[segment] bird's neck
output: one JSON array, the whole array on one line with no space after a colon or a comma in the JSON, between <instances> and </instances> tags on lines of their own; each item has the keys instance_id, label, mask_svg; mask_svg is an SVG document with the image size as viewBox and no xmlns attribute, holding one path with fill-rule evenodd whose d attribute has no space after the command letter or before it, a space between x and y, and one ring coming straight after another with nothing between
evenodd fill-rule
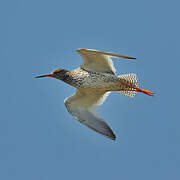
<instances>
[{"instance_id":1,"label":"bird's neck","mask_svg":"<svg viewBox=\"0 0 180 180\"><path fill-rule=\"evenodd\" d=\"M65 70L65 68L62 73L61 71L61 76L57 78L65 82L66 83L70 84L72 80L72 76L69 70Z\"/></svg>"}]
</instances>

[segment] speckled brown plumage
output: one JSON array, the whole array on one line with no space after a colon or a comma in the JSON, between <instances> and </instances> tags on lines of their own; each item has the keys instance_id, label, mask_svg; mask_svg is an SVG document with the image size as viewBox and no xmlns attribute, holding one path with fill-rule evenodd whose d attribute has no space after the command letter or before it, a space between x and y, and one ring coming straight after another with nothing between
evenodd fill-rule
<instances>
[{"instance_id":1,"label":"speckled brown plumage","mask_svg":"<svg viewBox=\"0 0 180 180\"><path fill-rule=\"evenodd\" d=\"M137 81L135 76L130 82L130 77L131 77L130 75L128 80L127 77L128 76L121 76L119 77L111 74L105 73L92 72L85 70L81 68L78 68L72 71L66 71L66 73L64 73L61 79L62 80L67 83L79 89L86 89L90 91L94 90L92 89L97 89L93 92L95 93L97 91L105 91L103 92L112 91L136 91L135 89L128 87L120 83L121 81L124 82L125 82L135 87L137 87Z\"/></svg>"}]
</instances>

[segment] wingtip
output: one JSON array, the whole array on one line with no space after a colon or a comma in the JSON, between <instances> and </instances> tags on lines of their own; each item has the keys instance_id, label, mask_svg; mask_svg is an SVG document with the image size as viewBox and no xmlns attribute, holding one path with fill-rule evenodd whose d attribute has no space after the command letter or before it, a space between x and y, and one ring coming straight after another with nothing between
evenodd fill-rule
<instances>
[{"instance_id":1,"label":"wingtip","mask_svg":"<svg viewBox=\"0 0 180 180\"><path fill-rule=\"evenodd\" d=\"M136 57L132 57L129 59L138 59Z\"/></svg>"},{"instance_id":2,"label":"wingtip","mask_svg":"<svg viewBox=\"0 0 180 180\"><path fill-rule=\"evenodd\" d=\"M109 136L107 137L114 141L116 140L116 137L114 133L112 132L113 133Z\"/></svg>"},{"instance_id":3,"label":"wingtip","mask_svg":"<svg viewBox=\"0 0 180 180\"><path fill-rule=\"evenodd\" d=\"M110 139L114 141L116 140L116 137L114 137L112 138Z\"/></svg>"},{"instance_id":4,"label":"wingtip","mask_svg":"<svg viewBox=\"0 0 180 180\"><path fill-rule=\"evenodd\" d=\"M138 59L136 57L126 56L122 57L128 59Z\"/></svg>"}]
</instances>

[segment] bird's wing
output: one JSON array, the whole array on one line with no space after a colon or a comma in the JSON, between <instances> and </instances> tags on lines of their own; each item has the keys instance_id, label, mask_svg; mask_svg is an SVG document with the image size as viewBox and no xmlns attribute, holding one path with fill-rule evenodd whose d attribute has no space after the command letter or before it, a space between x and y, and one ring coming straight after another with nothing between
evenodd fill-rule
<instances>
[{"instance_id":1,"label":"bird's wing","mask_svg":"<svg viewBox=\"0 0 180 180\"><path fill-rule=\"evenodd\" d=\"M108 93L103 92L101 93L90 93L89 95L88 91L82 90L77 90L75 94L70 97L66 98L64 102L67 109L70 114L77 120L88 127L101 134L113 140L116 138L110 127L98 116L95 110L97 106L99 106L103 103L106 98L108 94Z\"/></svg>"},{"instance_id":2,"label":"bird's wing","mask_svg":"<svg viewBox=\"0 0 180 180\"><path fill-rule=\"evenodd\" d=\"M135 59L137 58L121 55L108 52L106 52L90 49L81 48L76 50L82 57L83 59L83 63L81 64L81 68L82 68L89 71L98 72L102 72L106 73L115 74L115 69L112 61L110 57L122 58L131 59Z\"/></svg>"}]
</instances>

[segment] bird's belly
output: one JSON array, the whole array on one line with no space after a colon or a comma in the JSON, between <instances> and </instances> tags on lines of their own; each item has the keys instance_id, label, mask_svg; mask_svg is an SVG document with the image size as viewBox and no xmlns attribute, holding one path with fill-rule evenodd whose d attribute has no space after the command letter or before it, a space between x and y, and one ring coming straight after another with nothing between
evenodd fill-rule
<instances>
[{"instance_id":1,"label":"bird's belly","mask_svg":"<svg viewBox=\"0 0 180 180\"><path fill-rule=\"evenodd\" d=\"M117 79L116 76L111 76L99 74L93 74L89 75L90 74L82 76L77 79L74 79L74 86L77 88L89 88L93 90L97 89L98 90L103 91L101 90L108 91L113 91L117 90L117 84L119 84Z\"/></svg>"}]
</instances>

